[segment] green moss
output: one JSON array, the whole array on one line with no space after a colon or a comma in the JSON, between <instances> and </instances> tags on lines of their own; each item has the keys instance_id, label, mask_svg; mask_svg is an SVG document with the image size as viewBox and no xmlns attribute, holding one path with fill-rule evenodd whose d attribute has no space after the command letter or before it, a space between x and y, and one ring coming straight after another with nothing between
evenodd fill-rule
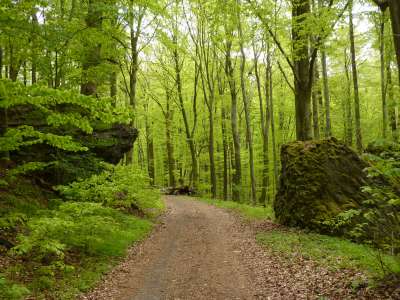
<instances>
[{"instance_id":1,"label":"green moss","mask_svg":"<svg viewBox=\"0 0 400 300\"><path fill-rule=\"evenodd\" d=\"M354 208L359 206L366 197L361 191L362 182L366 177L364 170L366 163L362 161L354 151L333 138L320 141L294 142L283 146L281 155L282 165L282 174L280 180L280 186L274 204L275 215L280 223L287 225L313 229L322 232L327 232L326 228L322 225L323 221L334 217L350 207Z\"/></svg>"}]
</instances>

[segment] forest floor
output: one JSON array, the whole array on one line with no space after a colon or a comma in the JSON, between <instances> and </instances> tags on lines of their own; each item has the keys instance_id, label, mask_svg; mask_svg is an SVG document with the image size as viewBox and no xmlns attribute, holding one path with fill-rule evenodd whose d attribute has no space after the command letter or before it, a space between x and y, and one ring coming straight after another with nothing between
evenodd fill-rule
<instances>
[{"instance_id":1,"label":"forest floor","mask_svg":"<svg viewBox=\"0 0 400 300\"><path fill-rule=\"evenodd\" d=\"M125 260L111 272L104 277L102 282L93 290L79 299L87 299L149 300L156 299L333 299L388 299L363 288L356 290L351 287L351 283L365 279L361 273L351 269L334 270L321 266L313 261L297 255L290 258L278 256L256 242L256 233L275 229L280 226L268 221L246 221L239 216L226 210L186 197L166 196L167 212L160 221L160 225L147 240L131 248Z\"/></svg>"}]
</instances>

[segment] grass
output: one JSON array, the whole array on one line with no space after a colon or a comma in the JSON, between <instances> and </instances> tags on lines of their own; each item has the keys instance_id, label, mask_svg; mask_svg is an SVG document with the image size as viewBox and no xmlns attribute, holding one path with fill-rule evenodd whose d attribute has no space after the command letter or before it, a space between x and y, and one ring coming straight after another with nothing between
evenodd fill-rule
<instances>
[{"instance_id":1,"label":"grass","mask_svg":"<svg viewBox=\"0 0 400 300\"><path fill-rule=\"evenodd\" d=\"M325 266L336 269L346 269L351 268L364 271L370 278L382 278L386 274L385 270L394 273L400 273L400 262L398 257L382 254L366 245L357 244L344 239L317 234L298 231L290 231L274 230L272 231L264 232L257 235L258 242L267 247L277 254L291 256L296 253L313 260L318 263Z\"/></svg>"},{"instance_id":2,"label":"grass","mask_svg":"<svg viewBox=\"0 0 400 300\"><path fill-rule=\"evenodd\" d=\"M274 220L274 214L271 206L262 207L264 206L254 206L247 204L230 201L226 201L211 199L201 198L197 199L201 201L221 208L225 208L231 210L240 214L244 217L249 220Z\"/></svg>"}]
</instances>

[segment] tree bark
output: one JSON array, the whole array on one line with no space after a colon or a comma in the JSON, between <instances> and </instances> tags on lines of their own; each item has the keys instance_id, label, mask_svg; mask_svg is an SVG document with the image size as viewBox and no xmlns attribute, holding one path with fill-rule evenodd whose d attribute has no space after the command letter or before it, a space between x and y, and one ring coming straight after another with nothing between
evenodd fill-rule
<instances>
[{"instance_id":1,"label":"tree bark","mask_svg":"<svg viewBox=\"0 0 400 300\"><path fill-rule=\"evenodd\" d=\"M358 76L356 60L355 45L354 33L353 16L353 0L349 0L349 34L350 42L351 62L353 82L354 96L354 102L355 120L356 142L357 152L361 153L363 149L362 140L361 120L360 111L359 87L358 80Z\"/></svg>"},{"instance_id":2,"label":"tree bark","mask_svg":"<svg viewBox=\"0 0 400 300\"><path fill-rule=\"evenodd\" d=\"M396 0L390 0L389 2L389 6L390 10L392 27L393 32L393 36L398 68L399 80L399 84L400 82L400 1Z\"/></svg>"},{"instance_id":3,"label":"tree bark","mask_svg":"<svg viewBox=\"0 0 400 300\"><path fill-rule=\"evenodd\" d=\"M194 140L189 127L189 123L184 103L183 95L182 90L181 71L180 60L179 56L177 38L174 34L173 41L174 46L173 53L174 68L175 74L175 79L180 110L183 118L185 129L185 133L191 156L192 164L192 180L193 188L197 188L198 174L198 170L196 152Z\"/></svg>"},{"instance_id":4,"label":"tree bark","mask_svg":"<svg viewBox=\"0 0 400 300\"><path fill-rule=\"evenodd\" d=\"M264 106L263 98L262 93L261 82L258 65L258 57L254 49L254 70L256 79L257 89L259 104L261 123L261 127L263 150L263 161L262 182L262 186L260 198L259 202L265 206L269 201L269 143L269 127L270 121L269 100L269 84L268 75L265 84L266 88L266 95L265 108ZM271 53L267 53L268 56ZM266 110L264 114L264 109Z\"/></svg>"},{"instance_id":5,"label":"tree bark","mask_svg":"<svg viewBox=\"0 0 400 300\"><path fill-rule=\"evenodd\" d=\"M86 41L84 47L85 45L85 50L83 55L82 72L81 94L86 95L95 95L97 91L97 83L95 78L93 78L93 74L90 74L90 69L91 69L101 64L101 58L100 54L101 50L101 43L99 42L93 45L90 41ZM87 27L93 29L100 31L102 27L103 14L101 6L102 1L96 0L89 0L88 7L88 11L86 16L85 21Z\"/></svg>"},{"instance_id":6,"label":"tree bark","mask_svg":"<svg viewBox=\"0 0 400 300\"><path fill-rule=\"evenodd\" d=\"M321 100L322 94L320 84L320 80L318 64L316 63L314 67L314 80L313 85L312 104L313 126L313 133L314 139L319 140L320 138L320 122L319 117L320 111L319 103L322 102L322 98Z\"/></svg>"},{"instance_id":7,"label":"tree bark","mask_svg":"<svg viewBox=\"0 0 400 300\"><path fill-rule=\"evenodd\" d=\"M170 96L171 96L169 92L167 92L166 95L166 113L165 117L166 137L167 157L168 163L169 185L169 186L174 187L176 186L175 175L175 167L174 148L172 138L172 133L171 135L172 129L173 115L173 111L170 106Z\"/></svg>"},{"instance_id":8,"label":"tree bark","mask_svg":"<svg viewBox=\"0 0 400 300\"><path fill-rule=\"evenodd\" d=\"M147 158L148 174L150 179L151 185L154 185L155 181L155 169L154 148L154 142L152 132L151 124L150 124L147 115L145 120L146 134L146 140Z\"/></svg>"},{"instance_id":9,"label":"tree bark","mask_svg":"<svg viewBox=\"0 0 400 300\"><path fill-rule=\"evenodd\" d=\"M380 21L379 28L379 42L380 62L380 66L381 86L381 90L382 112L382 137L385 138L387 137L388 117L388 111L386 94L385 71L386 66L385 65L385 39L384 41L385 33L385 12L381 11Z\"/></svg>"},{"instance_id":10,"label":"tree bark","mask_svg":"<svg viewBox=\"0 0 400 300\"><path fill-rule=\"evenodd\" d=\"M323 76L323 86L325 105L325 138L329 138L332 134L331 124L330 107L330 95L328 78L327 63L326 53L324 49L321 52L322 78Z\"/></svg>"},{"instance_id":11,"label":"tree bark","mask_svg":"<svg viewBox=\"0 0 400 300\"><path fill-rule=\"evenodd\" d=\"M246 87L245 66L246 68L246 57L244 49L243 35L241 23L240 18L240 13L238 13L238 24L239 40L241 55L240 75L241 81L242 98L244 106L245 113L246 129L246 134L249 152L250 179L251 183L251 200L254 206L257 200L256 197L256 183L254 165L254 159L253 140L251 124L250 113L250 108L249 99ZM238 6L240 6L240 2L238 0Z\"/></svg>"},{"instance_id":12,"label":"tree bark","mask_svg":"<svg viewBox=\"0 0 400 300\"><path fill-rule=\"evenodd\" d=\"M233 67L231 54L232 48L232 41L228 39L226 42L225 63L225 72L228 80L231 98L231 125L233 144L234 159L232 187L232 199L235 201L240 201L241 185L241 164L240 141L238 125L237 98L236 82L234 76L234 71ZM229 38L232 38L232 33L228 34Z\"/></svg>"},{"instance_id":13,"label":"tree bark","mask_svg":"<svg viewBox=\"0 0 400 300\"><path fill-rule=\"evenodd\" d=\"M398 122L396 114L396 101L394 95L392 78L391 59L389 58L387 63L386 72L386 79L387 81L386 86L387 84L389 103L390 103L388 113L389 114L391 131L393 140L398 143L399 137L398 126Z\"/></svg>"},{"instance_id":14,"label":"tree bark","mask_svg":"<svg viewBox=\"0 0 400 300\"><path fill-rule=\"evenodd\" d=\"M223 199L226 200L228 199L229 171L229 154L226 124L227 115L224 100L224 95L225 93L221 78L217 73L218 87L218 91L221 104L221 132L222 136L223 156Z\"/></svg>"},{"instance_id":15,"label":"tree bark","mask_svg":"<svg viewBox=\"0 0 400 300\"><path fill-rule=\"evenodd\" d=\"M353 122L351 100L351 80L349 72L348 58L347 49L345 49L344 52L344 59L345 63L344 66L344 70L346 77L346 88L345 111L345 142L348 146L352 146L353 144Z\"/></svg>"}]
</instances>

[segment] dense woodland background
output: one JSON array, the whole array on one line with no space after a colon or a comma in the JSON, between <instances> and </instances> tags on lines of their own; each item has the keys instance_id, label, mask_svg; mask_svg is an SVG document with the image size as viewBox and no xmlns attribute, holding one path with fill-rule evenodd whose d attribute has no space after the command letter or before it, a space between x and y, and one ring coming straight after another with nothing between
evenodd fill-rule
<instances>
[{"instance_id":1,"label":"dense woodland background","mask_svg":"<svg viewBox=\"0 0 400 300\"><path fill-rule=\"evenodd\" d=\"M128 107L136 113L133 124L141 133L132 153L126 159L147 170L155 185L174 186L182 182L218 198L250 199L254 202L270 201L276 189L279 169L279 146L289 141L335 136L361 151L371 141L381 138L397 141L398 137L398 76L389 9L381 10L371 1L318 1L164 1L7 1L3 3L0 62L2 77L28 85L38 83L54 89L79 91L83 94L109 98L117 106Z\"/></svg>"},{"instance_id":2,"label":"dense woodland background","mask_svg":"<svg viewBox=\"0 0 400 300\"><path fill-rule=\"evenodd\" d=\"M142 219L160 214L164 206L154 188L186 186L201 196L270 207L279 188L281 146L294 141L315 141L332 138L334 144L338 139L361 155L369 147L367 158L377 168L369 170L369 177L385 176L384 186L393 185L395 192L373 187L364 187L376 202L362 213L373 217L373 224L366 221L355 239L368 242L394 256L399 250L398 193L400 189L399 171L400 105L400 3L395 0L182 0L161 1L123 0L2 0L0 6L0 178L0 244L23 260L28 258L46 269L38 278L47 277L29 289L36 291L51 290L53 275L67 270L76 255L120 255L129 244L145 236L151 226ZM35 264L26 266L24 273L10 267L4 276L22 283L38 269ZM340 222L353 225L352 217L362 214L354 211L344 215ZM117 220L110 232L98 231L110 218ZM98 232L102 245L88 238L89 232ZM71 232L60 237L58 231L71 225ZM15 265L15 261L0 259L0 266ZM0 273L0 288L8 285ZM14 286L17 294L24 295L24 289ZM79 210L94 219L80 218ZM115 239L122 240L121 245L111 246ZM131 219L125 213L138 215Z\"/></svg>"}]
</instances>

